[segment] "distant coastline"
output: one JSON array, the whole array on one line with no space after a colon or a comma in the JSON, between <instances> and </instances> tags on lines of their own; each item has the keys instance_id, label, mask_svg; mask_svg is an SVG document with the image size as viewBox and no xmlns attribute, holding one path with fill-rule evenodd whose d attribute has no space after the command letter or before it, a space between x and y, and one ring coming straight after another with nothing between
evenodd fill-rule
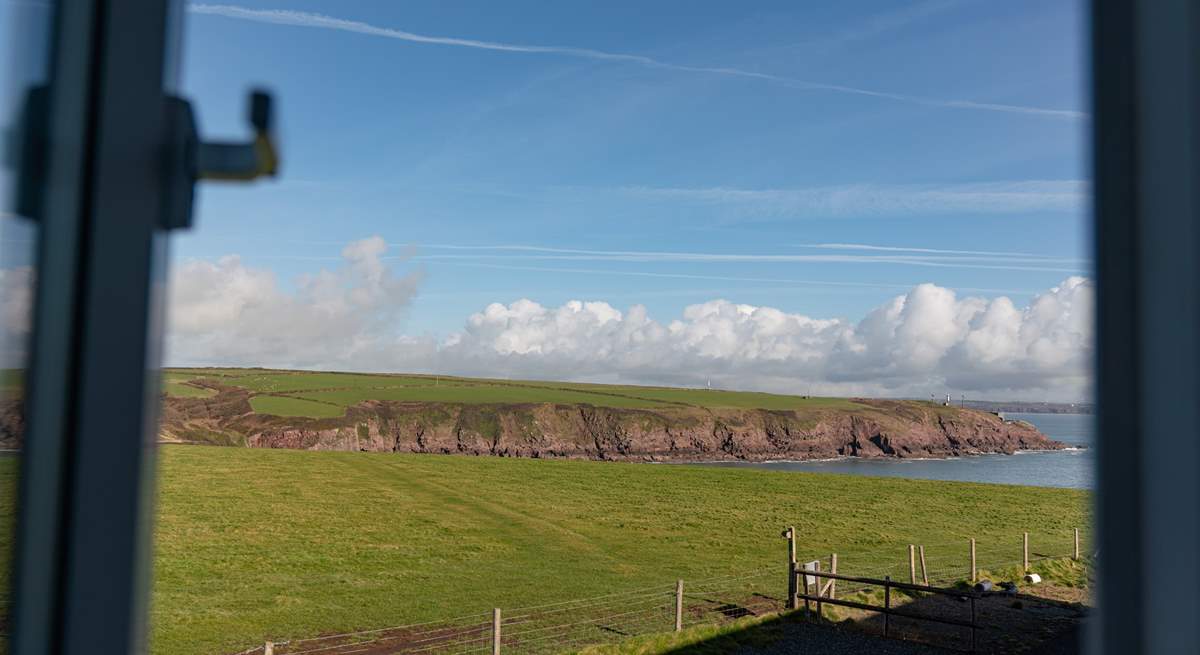
<instances>
[{"instance_id":1,"label":"distant coastline","mask_svg":"<svg viewBox=\"0 0 1200 655\"><path fill-rule=\"evenodd\" d=\"M1028 401L978 401L968 400L963 403L965 407L985 411L1036 414L1078 414L1087 415L1094 414L1094 403L1059 403Z\"/></svg>"},{"instance_id":2,"label":"distant coastline","mask_svg":"<svg viewBox=\"0 0 1200 655\"><path fill-rule=\"evenodd\" d=\"M1015 451L1012 457L975 455L894 459L841 457L828 460L713 463L707 465L742 467L778 471L974 482L1029 486L1086 489L1094 489L1094 469L1095 461L1092 414L1028 414L1006 413L1006 417L1032 423L1050 437L1063 443L1065 447L1057 450Z\"/></svg>"},{"instance_id":3,"label":"distant coastline","mask_svg":"<svg viewBox=\"0 0 1200 655\"><path fill-rule=\"evenodd\" d=\"M1079 452L1088 450L1087 446L1068 446L1054 449L1019 449L1008 452L989 451L967 452L915 457L895 457L889 458L874 456L852 455L839 455L831 457L806 459L802 458L792 459L788 458L752 460L707 459L672 461L656 461L651 463L666 463L691 465L758 464L814 464L860 460L864 461L937 462L970 458L991 457L995 456L1006 457L1017 455L1063 452Z\"/></svg>"}]
</instances>

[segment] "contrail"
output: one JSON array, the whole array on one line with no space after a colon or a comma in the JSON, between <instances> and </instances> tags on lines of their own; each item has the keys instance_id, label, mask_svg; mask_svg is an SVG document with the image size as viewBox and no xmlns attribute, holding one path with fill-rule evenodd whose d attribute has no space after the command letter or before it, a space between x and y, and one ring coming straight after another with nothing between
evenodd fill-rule
<instances>
[{"instance_id":1,"label":"contrail","mask_svg":"<svg viewBox=\"0 0 1200 655\"><path fill-rule=\"evenodd\" d=\"M480 263L476 262L468 263L448 263L453 266L494 269L613 276L620 276L740 282L773 283L818 286L866 288L871 289L911 289L921 284L859 282L729 276L685 274L620 270L526 266ZM1033 294L1037 291L1018 289L1006 289L975 287L953 287L957 290L988 293Z\"/></svg>"},{"instance_id":2,"label":"contrail","mask_svg":"<svg viewBox=\"0 0 1200 655\"><path fill-rule=\"evenodd\" d=\"M1048 272L1077 274L1083 272L1084 268L1077 266L1072 267L1029 265L981 264L969 263L959 260L949 260L942 262L919 259L895 257L891 258L882 257L878 258L858 256L798 256L792 257L776 256L722 255L683 257L661 257L634 255L534 255L522 257L509 257L497 255L416 255L412 259L424 261L461 260L476 261L480 259L506 260L567 261L593 261L659 263L669 262L724 263L768 262L785 263L865 263L902 265L939 268Z\"/></svg>"},{"instance_id":3,"label":"contrail","mask_svg":"<svg viewBox=\"0 0 1200 655\"><path fill-rule=\"evenodd\" d=\"M885 246L864 244L842 243L817 243L815 244L797 244L797 247L838 250L879 251L888 252L903 252L956 255L975 255L1005 257L1017 257L1056 260L1055 256L1021 252L960 250L912 247Z\"/></svg>"},{"instance_id":4,"label":"contrail","mask_svg":"<svg viewBox=\"0 0 1200 655\"><path fill-rule=\"evenodd\" d=\"M1038 211L1074 211L1085 205L1090 184L1079 180L1023 180L1019 181L936 184L877 184L863 183L796 188L680 187L625 186L618 190L637 196L711 204L744 205L755 210L794 216L818 215L845 216L930 214L935 213L1004 213Z\"/></svg>"},{"instance_id":5,"label":"contrail","mask_svg":"<svg viewBox=\"0 0 1200 655\"><path fill-rule=\"evenodd\" d=\"M948 100L893 93L848 86L814 82L731 67L692 66L668 62L641 55L565 46L527 45L461 38L424 35L316 13L291 10L259 10L234 5L197 3L188 5L189 12L272 24L336 30L418 43L517 53L552 54L593 60L630 63L655 68L684 72L711 74L756 79L801 89L865 96L927 106L1032 115L1066 119L1087 119L1087 114L1079 111L960 100Z\"/></svg>"},{"instance_id":6,"label":"contrail","mask_svg":"<svg viewBox=\"0 0 1200 655\"><path fill-rule=\"evenodd\" d=\"M487 259L495 261L593 261L655 263L777 263L871 263L943 268L1032 271L1064 273L1079 273L1088 270L1089 260L1068 257L1011 252L932 249L833 243L795 245L801 247L834 250L859 250L898 254L829 254L825 255L691 252L634 250L609 250L554 247L524 244L469 245L464 244L389 242L389 246L412 248L419 253L402 256L385 256L380 259L391 261L408 260L448 262ZM255 256L260 259L340 261L343 257L276 254ZM275 241L281 243L334 246L345 245L338 241ZM420 250L469 252L474 254L419 254ZM246 237L222 237L241 240ZM911 255L900 254L905 252L920 253ZM744 281L764 281L759 278Z\"/></svg>"},{"instance_id":7,"label":"contrail","mask_svg":"<svg viewBox=\"0 0 1200 655\"><path fill-rule=\"evenodd\" d=\"M1019 256L1012 253L996 253L947 256L935 255L848 255L746 254L578 249L515 244L485 245L430 244L409 244L430 250L472 251L481 254L463 255L416 255L417 260L507 259L585 261L727 263L876 263L949 268L1062 272L1079 272L1086 262L1071 258L1035 255ZM488 254L487 251L521 253L514 255ZM887 247L877 247L886 251Z\"/></svg>"}]
</instances>

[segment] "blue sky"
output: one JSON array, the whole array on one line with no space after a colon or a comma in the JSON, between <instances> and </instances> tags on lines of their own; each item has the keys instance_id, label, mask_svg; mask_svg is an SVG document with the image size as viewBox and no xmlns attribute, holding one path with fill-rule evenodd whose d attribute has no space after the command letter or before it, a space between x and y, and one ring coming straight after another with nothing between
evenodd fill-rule
<instances>
[{"instance_id":1,"label":"blue sky","mask_svg":"<svg viewBox=\"0 0 1200 655\"><path fill-rule=\"evenodd\" d=\"M175 239L174 256L181 263L237 254L246 266L274 274L285 291L304 275L341 266L345 244L376 235L391 245L383 257L398 272L422 272L414 296L391 326L397 333L443 337L488 305L527 299L551 308L573 299L603 301L621 310L639 304L664 324L699 302L722 299L818 318L857 320L920 283L933 283L964 296L1009 297L1019 308L1072 275L1088 275L1085 50L1083 11L1077 0L944 0L828 3L586 2L246 1L235 4L192 4L187 19L183 80L208 137L244 135L244 96L249 86L266 85L277 95L285 171L278 181L246 187L204 186L193 232Z\"/></svg>"},{"instance_id":2,"label":"blue sky","mask_svg":"<svg viewBox=\"0 0 1200 655\"><path fill-rule=\"evenodd\" d=\"M336 258L345 242L378 233L391 243L414 243L427 277L407 320L409 330L450 331L487 302L529 298L553 305L572 298L604 299L619 305L645 303L653 313L676 314L685 305L714 295L821 316L858 316L907 285L930 281L953 288L1010 290L1018 301L1063 279L1063 270L1005 270L852 262L615 262L557 253L445 250L432 245L524 245L594 251L653 251L753 255L879 254L809 248L807 244L840 243L1037 254L1063 259L1044 266L1015 261L1012 267L1086 270L1085 208L1079 200L999 200L970 187L1086 180L1082 119L928 105L799 87L771 81L548 53L534 54L411 42L337 30L278 25L192 13L187 22L185 89L197 100L203 128L210 135L240 135L244 90L265 83L278 96L286 163L281 181L248 189L205 188L195 232L176 241L180 258L236 253L288 277L314 267L313 258ZM302 10L419 34L529 45L555 45L638 55L686 66L723 67L897 94L1083 112L1081 9L1076 2L937 2L757 3L752 10L726 3L622 3L338 2L240 3L241 8ZM965 196L947 210L907 198L924 190L961 190ZM855 197L843 211L823 206L822 195L839 191ZM779 280L775 282L620 275L616 272ZM819 198L789 200L786 192L803 190ZM860 287L812 284L823 281L869 285Z\"/></svg>"}]
</instances>

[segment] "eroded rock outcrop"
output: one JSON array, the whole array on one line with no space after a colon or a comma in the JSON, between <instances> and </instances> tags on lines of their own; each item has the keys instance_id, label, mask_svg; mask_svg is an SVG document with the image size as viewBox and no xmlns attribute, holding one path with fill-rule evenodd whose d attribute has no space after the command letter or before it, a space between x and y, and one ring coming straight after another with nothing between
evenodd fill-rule
<instances>
[{"instance_id":1,"label":"eroded rock outcrop","mask_svg":"<svg viewBox=\"0 0 1200 655\"><path fill-rule=\"evenodd\" d=\"M247 392L224 388L212 398L168 398L162 422L163 436L179 440L238 443L253 447L454 454L543 458L568 458L635 461L671 461L808 459L840 457L937 457L1064 448L1027 423L1007 420L986 412L907 401L862 399L806 410L716 409L682 406L640 409L554 404L467 404L420 402L367 401L348 408L344 417L328 419L285 418L256 414L250 410Z\"/></svg>"}]
</instances>

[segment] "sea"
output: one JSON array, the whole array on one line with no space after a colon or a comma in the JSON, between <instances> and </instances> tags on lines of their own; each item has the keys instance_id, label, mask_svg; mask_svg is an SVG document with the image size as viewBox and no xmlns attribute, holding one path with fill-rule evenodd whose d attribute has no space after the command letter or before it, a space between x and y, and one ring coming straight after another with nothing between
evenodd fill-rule
<instances>
[{"instance_id":1,"label":"sea","mask_svg":"<svg viewBox=\"0 0 1200 655\"><path fill-rule=\"evenodd\" d=\"M940 459L846 458L819 461L717 462L705 465L874 476L1012 484L1034 486L1092 489L1094 482L1094 416L1078 414L1030 414L1005 412L1004 418L1028 421L1049 436L1070 446L1069 451L1019 452L1013 455L993 454Z\"/></svg>"}]
</instances>

